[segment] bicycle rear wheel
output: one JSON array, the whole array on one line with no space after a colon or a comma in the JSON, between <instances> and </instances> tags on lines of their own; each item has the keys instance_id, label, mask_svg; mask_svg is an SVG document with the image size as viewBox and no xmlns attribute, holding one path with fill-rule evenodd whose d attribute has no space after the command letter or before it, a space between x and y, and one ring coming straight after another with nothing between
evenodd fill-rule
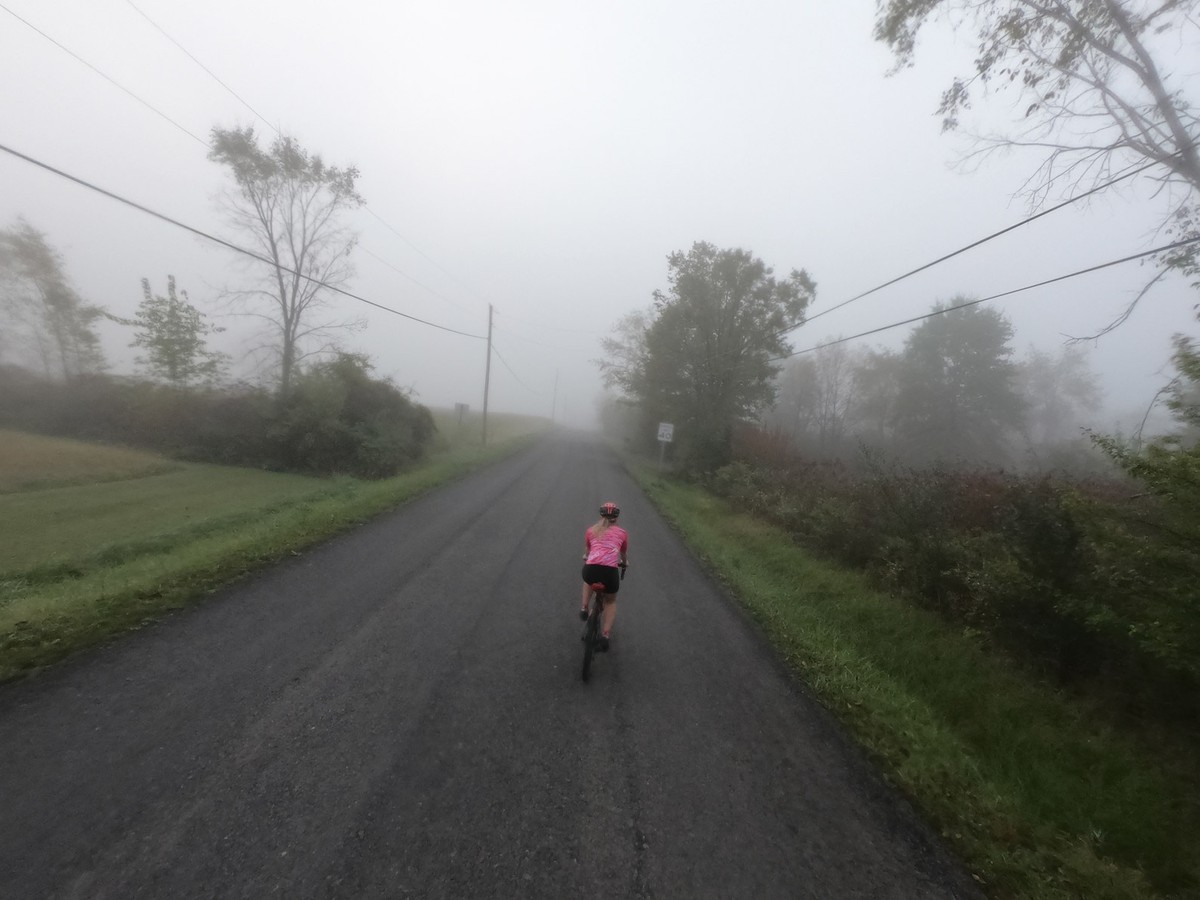
<instances>
[{"instance_id":1,"label":"bicycle rear wheel","mask_svg":"<svg viewBox=\"0 0 1200 900\"><path fill-rule=\"evenodd\" d=\"M584 639L584 652L582 668L582 680L585 682L589 681L591 664L598 644L602 604L594 600L591 612L585 626Z\"/></svg>"}]
</instances>

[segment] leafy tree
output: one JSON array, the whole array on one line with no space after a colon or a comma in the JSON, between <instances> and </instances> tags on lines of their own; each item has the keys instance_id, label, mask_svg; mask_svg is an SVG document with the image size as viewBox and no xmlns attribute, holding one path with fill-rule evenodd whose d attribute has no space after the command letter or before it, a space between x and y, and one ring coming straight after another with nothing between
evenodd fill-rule
<instances>
[{"instance_id":1,"label":"leafy tree","mask_svg":"<svg viewBox=\"0 0 1200 900\"><path fill-rule=\"evenodd\" d=\"M913 63L919 31L932 19L941 18L973 32L977 45L974 72L956 77L943 95L939 109L945 130L955 130L979 93L1010 94L1020 117L1006 132L976 136L983 151L1003 147L1029 147L1044 154L1042 163L1028 183L1035 202L1062 187L1100 184L1129 163L1159 163L1157 179L1177 186L1175 211L1166 225L1180 239L1200 235L1200 119L1196 114L1195 80L1185 62L1200 58L1200 34L1195 18L1199 0L878 0L875 37L891 46L900 69ZM1167 267L1196 269L1197 244L1167 253L1161 261Z\"/></svg>"},{"instance_id":2,"label":"leafy tree","mask_svg":"<svg viewBox=\"0 0 1200 900\"><path fill-rule=\"evenodd\" d=\"M606 357L599 364L609 386L616 386L642 405L647 414L674 422L681 453L687 465L702 470L713 469L729 460L734 422L756 416L775 399L773 359L787 352L782 334L801 321L803 313L815 295L815 285L805 271L794 269L786 280L775 280L772 269L743 249L719 249L707 242L696 242L687 253L675 252L668 257L670 289L654 293L654 310L639 334L636 324L631 327L633 347L609 338L604 343Z\"/></svg>"},{"instance_id":3,"label":"leafy tree","mask_svg":"<svg viewBox=\"0 0 1200 900\"><path fill-rule=\"evenodd\" d=\"M205 323L203 314L190 304L186 290L177 294L174 276L168 275L166 297L153 294L147 277L142 279L143 299L132 322L138 332L131 346L144 348L147 354L137 360L151 376L163 380L176 387L184 387L195 382L210 382L218 380L224 372L228 359L227 355L206 349L206 335L222 330Z\"/></svg>"},{"instance_id":4,"label":"leafy tree","mask_svg":"<svg viewBox=\"0 0 1200 900\"><path fill-rule=\"evenodd\" d=\"M272 324L278 339L273 348L278 357L280 396L288 396L297 364L311 353L331 350L327 342L310 350L309 341L327 337L333 330L353 327L353 323L322 318L329 286L339 287L353 274L349 258L357 239L341 223L342 214L365 203L356 188L358 169L326 166L321 158L306 151L290 136L278 136L266 151L259 147L252 127L241 129L212 129L210 159L230 169L236 188L227 198L226 208L234 226L250 239L251 248L268 261L262 288L241 293L249 300L261 301L263 317Z\"/></svg>"},{"instance_id":5,"label":"leafy tree","mask_svg":"<svg viewBox=\"0 0 1200 900\"><path fill-rule=\"evenodd\" d=\"M997 463L1005 459L1009 434L1021 427L1024 405L1013 384L1017 369L1011 359L1012 326L999 312L974 306L954 310L927 319L910 334L901 357L895 409L897 439L905 453L918 461L963 459L968 461ZM933 309L945 309L948 305L938 304ZM959 297L949 306L963 302Z\"/></svg>"},{"instance_id":6,"label":"leafy tree","mask_svg":"<svg viewBox=\"0 0 1200 900\"><path fill-rule=\"evenodd\" d=\"M1195 586L1200 583L1200 402L1200 350L1190 338L1180 335L1175 338L1174 361L1178 371L1167 401L1184 430L1137 447L1107 436L1093 436L1093 441L1119 466L1143 485L1152 503L1134 504L1111 529L1117 551L1102 572L1105 582L1133 597L1149 612L1144 621L1126 629L1129 635L1173 670L1190 672L1194 680L1187 695L1194 697L1200 673L1200 597Z\"/></svg>"},{"instance_id":7,"label":"leafy tree","mask_svg":"<svg viewBox=\"0 0 1200 900\"><path fill-rule=\"evenodd\" d=\"M102 308L84 303L71 286L63 270L62 258L48 243L44 234L21 218L14 226L0 231L0 331L3 336L0 350L6 346L16 362L39 364L46 375L60 374L66 380L103 368L104 361L94 324L103 314Z\"/></svg>"}]
</instances>

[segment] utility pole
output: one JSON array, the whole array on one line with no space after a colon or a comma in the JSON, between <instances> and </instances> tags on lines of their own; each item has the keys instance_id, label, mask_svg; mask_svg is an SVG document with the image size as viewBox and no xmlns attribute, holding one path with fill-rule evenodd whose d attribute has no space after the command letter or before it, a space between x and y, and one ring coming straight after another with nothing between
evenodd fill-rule
<instances>
[{"instance_id":1,"label":"utility pole","mask_svg":"<svg viewBox=\"0 0 1200 900\"><path fill-rule=\"evenodd\" d=\"M487 353L485 371L485 382L483 406L483 422L482 445L486 447L487 439L487 427L488 405L490 382L490 366L492 349L492 329L493 307L489 303L489 311L487 345Z\"/></svg>"}]
</instances>

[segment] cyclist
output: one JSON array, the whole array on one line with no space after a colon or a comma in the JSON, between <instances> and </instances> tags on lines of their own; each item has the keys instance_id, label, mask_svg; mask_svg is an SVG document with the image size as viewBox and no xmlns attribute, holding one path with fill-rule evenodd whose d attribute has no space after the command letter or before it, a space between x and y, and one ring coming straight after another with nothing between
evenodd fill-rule
<instances>
[{"instance_id":1,"label":"cyclist","mask_svg":"<svg viewBox=\"0 0 1200 900\"><path fill-rule=\"evenodd\" d=\"M619 568L627 566L628 533L615 523L620 513L619 507L614 502L604 502L600 508L600 519L586 530L582 573L583 585L580 618L586 621L592 593L591 584L603 584L606 595L598 649L607 651L616 611L616 595L620 585Z\"/></svg>"}]
</instances>

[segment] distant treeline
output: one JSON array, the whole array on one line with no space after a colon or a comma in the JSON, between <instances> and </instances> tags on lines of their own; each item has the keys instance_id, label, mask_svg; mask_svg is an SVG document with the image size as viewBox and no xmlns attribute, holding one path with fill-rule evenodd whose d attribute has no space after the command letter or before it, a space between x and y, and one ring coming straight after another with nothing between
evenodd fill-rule
<instances>
[{"instance_id":1,"label":"distant treeline","mask_svg":"<svg viewBox=\"0 0 1200 900\"><path fill-rule=\"evenodd\" d=\"M369 364L362 355L340 354L300 372L286 397L260 386L241 384L222 386L180 386L94 373L77 375L65 380L48 378L14 366L0 367L0 426L44 434L109 442L149 449L180 459L318 475L344 474L366 478L391 477L425 454L437 430L430 412L388 381L371 377Z\"/></svg>"}]
</instances>

